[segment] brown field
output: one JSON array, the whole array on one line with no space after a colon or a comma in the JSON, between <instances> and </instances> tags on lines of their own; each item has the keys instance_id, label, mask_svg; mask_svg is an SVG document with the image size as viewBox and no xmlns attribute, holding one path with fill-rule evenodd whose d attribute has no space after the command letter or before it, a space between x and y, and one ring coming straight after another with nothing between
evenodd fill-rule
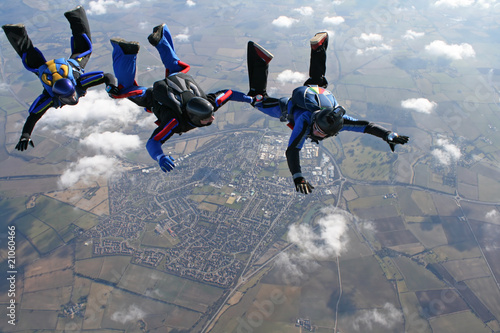
<instances>
[{"instance_id":1,"label":"brown field","mask_svg":"<svg viewBox=\"0 0 500 333\"><path fill-rule=\"evenodd\" d=\"M108 299L114 289L112 286L108 286L96 283L92 283L88 297L84 320L83 325L83 329L100 329L102 320L104 315L103 307L108 303Z\"/></svg>"},{"instance_id":2,"label":"brown field","mask_svg":"<svg viewBox=\"0 0 500 333\"><path fill-rule=\"evenodd\" d=\"M438 290L417 291L416 295L423 310L426 317L430 318L452 313L464 311L470 309L467 305L457 293L452 289L442 289Z\"/></svg>"},{"instance_id":3,"label":"brown field","mask_svg":"<svg viewBox=\"0 0 500 333\"><path fill-rule=\"evenodd\" d=\"M61 269L70 268L73 264L73 248L70 246L62 246L56 250L48 256L39 259L26 267L24 276L27 278L37 275L45 274L54 271L63 270Z\"/></svg>"},{"instance_id":4,"label":"brown field","mask_svg":"<svg viewBox=\"0 0 500 333\"><path fill-rule=\"evenodd\" d=\"M490 333L491 329L487 328L471 311L463 311L455 313L433 318L429 320L429 322L434 332L447 332L466 333L470 332L479 333Z\"/></svg>"},{"instance_id":5,"label":"brown field","mask_svg":"<svg viewBox=\"0 0 500 333\"><path fill-rule=\"evenodd\" d=\"M395 217L391 217L384 219L378 219L373 221L373 225L378 232L382 232L399 230L403 230L405 229L405 225L401 216L393 216Z\"/></svg>"},{"instance_id":6,"label":"brown field","mask_svg":"<svg viewBox=\"0 0 500 333\"><path fill-rule=\"evenodd\" d=\"M61 309L61 305L65 304L69 302L71 297L72 286L67 286L67 287L48 289L35 292L27 293L23 293L21 305L21 309L44 310L52 310L56 311Z\"/></svg>"},{"instance_id":7,"label":"brown field","mask_svg":"<svg viewBox=\"0 0 500 333\"><path fill-rule=\"evenodd\" d=\"M397 231L382 232L376 233L377 240L385 247L398 246L398 245L418 243L418 239L408 230L395 230Z\"/></svg>"},{"instance_id":8,"label":"brown field","mask_svg":"<svg viewBox=\"0 0 500 333\"><path fill-rule=\"evenodd\" d=\"M34 331L46 329L50 332L55 329L58 317L58 311L30 310L20 310L17 314L19 320L15 327L17 331ZM12 332L12 326L8 325L11 326L7 328L2 332ZM4 319L2 322L2 326L8 322ZM2 329L1 325L0 328Z\"/></svg>"},{"instance_id":9,"label":"brown field","mask_svg":"<svg viewBox=\"0 0 500 333\"><path fill-rule=\"evenodd\" d=\"M91 258L82 260L77 260L75 263L75 273L78 273L83 275L84 276L92 278L97 278L99 277L104 260L104 257L99 257L95 258Z\"/></svg>"},{"instance_id":10,"label":"brown field","mask_svg":"<svg viewBox=\"0 0 500 333\"><path fill-rule=\"evenodd\" d=\"M460 281L484 277L489 277L491 274L487 266L485 261L480 258L476 258L472 259L454 260L441 263L446 269L456 280Z\"/></svg>"},{"instance_id":11,"label":"brown field","mask_svg":"<svg viewBox=\"0 0 500 333\"><path fill-rule=\"evenodd\" d=\"M215 212L219 206L211 204L204 202L197 206L198 209L206 210L211 212Z\"/></svg>"},{"instance_id":12,"label":"brown field","mask_svg":"<svg viewBox=\"0 0 500 333\"><path fill-rule=\"evenodd\" d=\"M73 283L73 271L69 269L64 269L66 270L53 271L49 273L33 277L26 278L24 281L25 285L25 292L32 292L41 290L50 289L66 286L71 286Z\"/></svg>"},{"instance_id":13,"label":"brown field","mask_svg":"<svg viewBox=\"0 0 500 333\"><path fill-rule=\"evenodd\" d=\"M448 243L445 233L441 224L427 223L408 223L408 228L412 233L426 248L431 249L435 247L440 245L444 245Z\"/></svg>"}]
</instances>

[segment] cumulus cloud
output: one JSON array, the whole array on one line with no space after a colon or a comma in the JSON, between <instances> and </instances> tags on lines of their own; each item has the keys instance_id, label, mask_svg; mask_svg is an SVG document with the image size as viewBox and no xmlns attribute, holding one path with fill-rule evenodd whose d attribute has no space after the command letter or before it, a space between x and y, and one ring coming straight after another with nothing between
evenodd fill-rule
<instances>
[{"instance_id":1,"label":"cumulus cloud","mask_svg":"<svg viewBox=\"0 0 500 333\"><path fill-rule=\"evenodd\" d=\"M196 5L196 4L197 3L192 0L187 0L186 3L187 6L192 7Z\"/></svg>"},{"instance_id":2,"label":"cumulus cloud","mask_svg":"<svg viewBox=\"0 0 500 333\"><path fill-rule=\"evenodd\" d=\"M412 40L424 36L424 33L422 32L416 32L412 30L407 30L405 34L405 35L402 36L402 38L408 40Z\"/></svg>"},{"instance_id":3,"label":"cumulus cloud","mask_svg":"<svg viewBox=\"0 0 500 333\"><path fill-rule=\"evenodd\" d=\"M279 16L278 18L272 21L272 24L278 27L283 28L288 28L299 21L299 20L285 16Z\"/></svg>"},{"instance_id":4,"label":"cumulus cloud","mask_svg":"<svg viewBox=\"0 0 500 333\"><path fill-rule=\"evenodd\" d=\"M357 55L361 55L383 51L388 51L393 50L391 46L383 42L383 37L379 34L372 33L366 34L368 33L363 33L358 37L354 37L354 41L359 47L357 51Z\"/></svg>"},{"instance_id":5,"label":"cumulus cloud","mask_svg":"<svg viewBox=\"0 0 500 333\"><path fill-rule=\"evenodd\" d=\"M0 92L4 92L8 91L9 87L9 85L8 84L4 82L0 82Z\"/></svg>"},{"instance_id":6,"label":"cumulus cloud","mask_svg":"<svg viewBox=\"0 0 500 333\"><path fill-rule=\"evenodd\" d=\"M413 98L405 100L404 99L401 103L402 108L412 109L418 112L429 114L430 114L433 109L437 106L437 103L424 98Z\"/></svg>"},{"instance_id":7,"label":"cumulus cloud","mask_svg":"<svg viewBox=\"0 0 500 333\"><path fill-rule=\"evenodd\" d=\"M466 43L458 44L448 44L440 40L436 40L425 46L425 49L429 54L437 56L443 56L454 60L458 60L467 58L471 58L475 57L475 52L473 48L470 44Z\"/></svg>"},{"instance_id":8,"label":"cumulus cloud","mask_svg":"<svg viewBox=\"0 0 500 333\"><path fill-rule=\"evenodd\" d=\"M495 209L493 209L489 211L485 214L485 219L490 222L496 223L500 222L500 213Z\"/></svg>"},{"instance_id":9,"label":"cumulus cloud","mask_svg":"<svg viewBox=\"0 0 500 333\"><path fill-rule=\"evenodd\" d=\"M290 226L288 233L288 238L290 242L296 245L299 250L298 253L289 254L285 252L278 257L277 264L281 267L288 278L296 279L303 277L305 273L314 270L318 265L317 260L325 260L339 255L345 251L348 240L347 235L348 223L353 220L353 216L347 212L333 207L326 207L321 210L323 215L318 222L318 228L314 229L309 225L300 224Z\"/></svg>"},{"instance_id":10,"label":"cumulus cloud","mask_svg":"<svg viewBox=\"0 0 500 333\"><path fill-rule=\"evenodd\" d=\"M85 97L81 98L78 104L74 106L66 106L60 109L52 109L48 111L40 121L39 124L46 127L55 132L61 133L70 137L80 138L89 135L90 133L114 130L122 130L131 125L136 125L137 120L145 116L144 110L126 99L118 100L111 99L104 90L90 90Z\"/></svg>"},{"instance_id":11,"label":"cumulus cloud","mask_svg":"<svg viewBox=\"0 0 500 333\"><path fill-rule=\"evenodd\" d=\"M361 315L354 319L352 323L353 326L356 331L372 331L374 325L376 324L388 329L393 327L397 324L403 322L403 313L399 310L391 303L386 303L382 309L363 310Z\"/></svg>"},{"instance_id":12,"label":"cumulus cloud","mask_svg":"<svg viewBox=\"0 0 500 333\"><path fill-rule=\"evenodd\" d=\"M308 6L304 6L306 7L301 7L293 9L293 11L297 12L301 15L306 16L311 16L314 12L313 8Z\"/></svg>"},{"instance_id":13,"label":"cumulus cloud","mask_svg":"<svg viewBox=\"0 0 500 333\"><path fill-rule=\"evenodd\" d=\"M323 23L325 24L334 25L339 25L344 22L345 22L345 19L343 17L339 16L336 16L332 17L326 17L323 19Z\"/></svg>"},{"instance_id":14,"label":"cumulus cloud","mask_svg":"<svg viewBox=\"0 0 500 333\"><path fill-rule=\"evenodd\" d=\"M89 147L103 154L110 155L116 155L123 156L127 152L137 149L141 146L141 142L138 135L129 135L119 132L111 132L107 131L102 133L93 133L88 136L79 142L83 145Z\"/></svg>"},{"instance_id":15,"label":"cumulus cloud","mask_svg":"<svg viewBox=\"0 0 500 333\"><path fill-rule=\"evenodd\" d=\"M111 315L111 319L116 322L119 322L123 324L133 321L134 322L138 320L142 319L145 317L146 313L137 306L135 304L131 304L128 309L123 309L125 310L115 312Z\"/></svg>"},{"instance_id":16,"label":"cumulus cloud","mask_svg":"<svg viewBox=\"0 0 500 333\"><path fill-rule=\"evenodd\" d=\"M59 184L64 188L70 187L81 181L88 184L96 180L101 177L105 177L107 178L120 173L122 169L115 158L99 155L90 157L82 157L76 162L71 163L68 169L64 171L59 180Z\"/></svg>"},{"instance_id":17,"label":"cumulus cloud","mask_svg":"<svg viewBox=\"0 0 500 333\"><path fill-rule=\"evenodd\" d=\"M280 83L284 84L289 83L300 83L304 82L307 78L306 74L298 72L294 72L288 69L286 70L285 70L279 74L278 73L277 79Z\"/></svg>"},{"instance_id":18,"label":"cumulus cloud","mask_svg":"<svg viewBox=\"0 0 500 333\"><path fill-rule=\"evenodd\" d=\"M173 37L176 42L183 43L189 43L189 37L190 37L189 33L189 29L187 26L183 31L183 32Z\"/></svg>"},{"instance_id":19,"label":"cumulus cloud","mask_svg":"<svg viewBox=\"0 0 500 333\"><path fill-rule=\"evenodd\" d=\"M431 151L431 154L437 159L440 164L447 166L456 161L461 157L461 152L459 148L455 145L449 142L449 140L441 138L437 140L436 145L440 148L436 148Z\"/></svg>"},{"instance_id":20,"label":"cumulus cloud","mask_svg":"<svg viewBox=\"0 0 500 333\"><path fill-rule=\"evenodd\" d=\"M117 8L122 8L127 9L133 7L139 6L141 2L137 1L125 1L119 0L121 1L109 0L98 0L94 1L90 1L88 5L88 9L86 11L87 14L92 15L102 15L107 13L109 6L113 6Z\"/></svg>"},{"instance_id":21,"label":"cumulus cloud","mask_svg":"<svg viewBox=\"0 0 500 333\"><path fill-rule=\"evenodd\" d=\"M435 6L442 6L454 8L461 7L466 7L470 6L474 4L475 0L439 0L435 2Z\"/></svg>"},{"instance_id":22,"label":"cumulus cloud","mask_svg":"<svg viewBox=\"0 0 500 333\"><path fill-rule=\"evenodd\" d=\"M368 33L362 33L358 39L364 42L368 42L373 43L380 42L384 39L383 38L380 34L371 33L367 34Z\"/></svg>"}]
</instances>

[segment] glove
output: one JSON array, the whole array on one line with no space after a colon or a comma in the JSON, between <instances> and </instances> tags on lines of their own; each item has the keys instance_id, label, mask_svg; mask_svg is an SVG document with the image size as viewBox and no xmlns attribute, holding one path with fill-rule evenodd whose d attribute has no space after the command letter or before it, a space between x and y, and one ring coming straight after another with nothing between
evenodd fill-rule
<instances>
[{"instance_id":1,"label":"glove","mask_svg":"<svg viewBox=\"0 0 500 333\"><path fill-rule=\"evenodd\" d=\"M302 177L298 177L294 179L296 190L298 192L300 191L301 193L308 194L312 192L312 189L314 189L314 187Z\"/></svg>"},{"instance_id":2,"label":"glove","mask_svg":"<svg viewBox=\"0 0 500 333\"><path fill-rule=\"evenodd\" d=\"M27 150L28 146L28 144L34 147L34 143L33 142L30 138L30 134L26 133L23 133L18 143L15 147L16 150L22 151Z\"/></svg>"},{"instance_id":3,"label":"glove","mask_svg":"<svg viewBox=\"0 0 500 333\"><path fill-rule=\"evenodd\" d=\"M120 89L117 87L111 84L107 85L106 86L106 91L110 97L112 97L116 96L120 94Z\"/></svg>"},{"instance_id":4,"label":"glove","mask_svg":"<svg viewBox=\"0 0 500 333\"><path fill-rule=\"evenodd\" d=\"M397 144L405 144L409 141L409 137L407 136L401 136L394 132L391 132L391 134L390 132L385 140L390 146L391 149L393 153L394 151L396 143Z\"/></svg>"},{"instance_id":5,"label":"glove","mask_svg":"<svg viewBox=\"0 0 500 333\"><path fill-rule=\"evenodd\" d=\"M174 162L174 158L173 158L170 156L166 156L163 154L162 154L157 157L158 164L163 172L170 172L175 166L173 162Z\"/></svg>"}]
</instances>

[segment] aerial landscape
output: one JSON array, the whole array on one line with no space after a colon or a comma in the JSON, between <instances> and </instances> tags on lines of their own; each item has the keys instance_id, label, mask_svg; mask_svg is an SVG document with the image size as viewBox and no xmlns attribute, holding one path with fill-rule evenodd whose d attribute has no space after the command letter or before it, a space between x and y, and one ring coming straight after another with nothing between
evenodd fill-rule
<instances>
[{"instance_id":1,"label":"aerial landscape","mask_svg":"<svg viewBox=\"0 0 500 333\"><path fill-rule=\"evenodd\" d=\"M407 144L397 146L394 154L384 141L369 135L345 131L318 144L308 141L301 150L302 172L315 188L311 195L296 193L285 155L291 129L245 104L229 102L216 112L213 125L171 137L162 148L177 161L175 169L165 174L144 148L155 126L155 116L127 100L112 100L101 85L90 89L77 105L49 110L37 124L32 137L35 146L23 152L15 150L29 107L42 90L38 77L27 71L2 31L0 38L0 332L343 332L500 332L500 54L500 3L496 0L340 1L220 1L94 0L57 2L36 0L16 0L2 3L0 24L23 23L34 43L48 59L69 56L71 31L63 13L81 4L86 10L92 32L93 52L86 69L113 73L111 37L119 37L140 42L136 82L146 87L163 78L164 66L147 38L155 25L168 23L179 57L191 66L190 73L207 93L227 89L248 92L247 41L257 41L275 56L269 67L268 95L285 98L308 78L310 39L316 32L327 31L330 37L327 62L328 88L351 117L366 119L411 138Z\"/></svg>"}]
</instances>

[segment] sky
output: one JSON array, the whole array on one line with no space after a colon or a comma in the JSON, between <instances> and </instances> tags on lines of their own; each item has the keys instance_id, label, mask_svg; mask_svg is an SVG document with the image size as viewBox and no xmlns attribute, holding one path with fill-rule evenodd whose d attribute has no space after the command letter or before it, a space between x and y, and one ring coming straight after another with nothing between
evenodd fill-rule
<instances>
[{"instance_id":1,"label":"sky","mask_svg":"<svg viewBox=\"0 0 500 333\"><path fill-rule=\"evenodd\" d=\"M441 58L457 61L468 62L477 60L478 52L472 40L461 40L458 36L455 43L427 37L428 31L421 31L415 28L409 29L401 28L399 37L388 36L385 26L399 16L417 10L412 5L389 0L385 9L371 11L364 29L353 26L352 17L339 15L346 1L337 1L329 2L318 0L313 3L303 6L282 7L281 13L275 13L268 23L276 29L278 33L286 33L314 20L321 29L328 32L333 40L336 33L347 31L352 34L351 44L355 49L354 56L367 59L397 52L402 42L412 43L423 58L434 60ZM124 134L131 124L137 124L146 128L155 129L151 125L153 119L146 117L135 107L126 101L112 101L102 92L91 91L70 113L58 112L47 113L39 124L57 132L61 132L73 138L79 138L80 144L86 153L81 159L70 164L60 183L63 187L71 186L79 179L87 181L80 170L85 169L84 162L88 163L90 158L95 157L92 163L102 163L103 168L95 168L95 176L102 176L102 171L118 163L113 163L113 156L123 156L123 152L144 147L145 141L133 134ZM500 4L495 0L441 0L428 2L426 10L442 12L449 20L471 20L466 11L500 12ZM104 16L111 12L126 13L140 10L140 1L127 1L100 0L82 2L90 18ZM436 138L431 153L437 163L447 166L460 160L462 155L458 146L453 142L453 138ZM439 107L439 103L423 96L417 96L400 100L401 108L424 115L432 115ZM287 68L276 74L277 89L271 85L270 91L279 90L279 86L298 85L305 81L308 76L307 69ZM189 43L191 34L198 32L196 27L187 26L181 30L172 31L175 44ZM185 10L200 10L204 5L196 1L185 1L184 6ZM137 23L140 29L151 29L151 23L143 21ZM8 87L8 83L0 81L0 89L4 90ZM108 111L98 112L96 107ZM153 3L157 0L149 0L147 2Z\"/></svg>"}]
</instances>

